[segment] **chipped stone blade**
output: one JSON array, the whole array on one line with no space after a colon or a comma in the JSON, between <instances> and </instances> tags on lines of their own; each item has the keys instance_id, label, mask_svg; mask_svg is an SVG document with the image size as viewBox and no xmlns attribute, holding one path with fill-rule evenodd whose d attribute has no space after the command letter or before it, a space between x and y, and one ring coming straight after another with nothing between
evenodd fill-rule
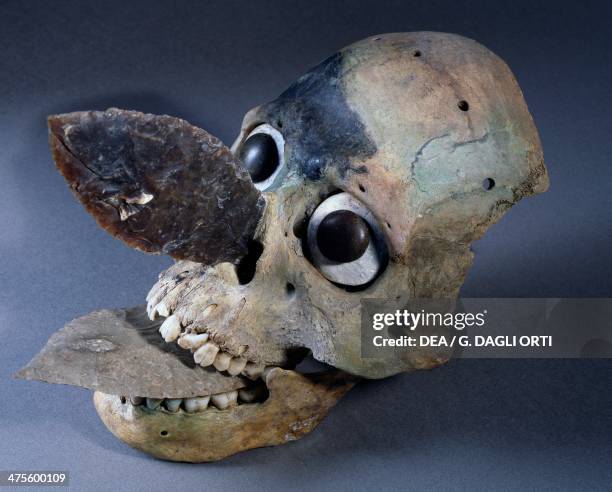
<instances>
[{"instance_id":1,"label":"chipped stone blade","mask_svg":"<svg viewBox=\"0 0 612 492\"><path fill-rule=\"evenodd\" d=\"M246 254L248 242L252 238L263 212L264 199L254 186L246 169L222 142L205 131L177 118L117 109L103 111L76 112L48 117L50 145L58 168L79 200L104 229L130 246L151 253L165 253L177 259L186 259L212 265L222 262L236 262Z\"/></svg>"},{"instance_id":2,"label":"chipped stone blade","mask_svg":"<svg viewBox=\"0 0 612 492\"><path fill-rule=\"evenodd\" d=\"M226 376L211 368L202 368L194 363L192 354L173 343L165 343L158 332L160 321L150 321L146 315L145 305L128 309L106 310L96 311L72 321L53 335L40 353L25 367L16 374L16 378L79 386L109 394L131 396L145 396L155 398L185 398L225 392L246 386L245 378Z\"/></svg>"}]
</instances>

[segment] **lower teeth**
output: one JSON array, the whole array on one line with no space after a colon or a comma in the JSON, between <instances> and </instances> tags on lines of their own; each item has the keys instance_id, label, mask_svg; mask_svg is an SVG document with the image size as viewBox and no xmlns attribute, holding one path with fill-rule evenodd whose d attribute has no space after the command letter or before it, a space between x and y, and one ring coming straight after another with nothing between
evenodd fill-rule
<instances>
[{"instance_id":1,"label":"lower teeth","mask_svg":"<svg viewBox=\"0 0 612 492\"><path fill-rule=\"evenodd\" d=\"M205 411L210 408L215 408L219 410L225 410L232 407L243 404L259 403L265 401L268 395L267 388L263 385L255 386L213 395L180 399L161 399L155 398L133 397L126 398L122 397L121 401L125 404L129 403L134 406L142 406L149 410L156 411L160 410L172 413L177 413L183 411L189 413L197 413Z\"/></svg>"}]
</instances>

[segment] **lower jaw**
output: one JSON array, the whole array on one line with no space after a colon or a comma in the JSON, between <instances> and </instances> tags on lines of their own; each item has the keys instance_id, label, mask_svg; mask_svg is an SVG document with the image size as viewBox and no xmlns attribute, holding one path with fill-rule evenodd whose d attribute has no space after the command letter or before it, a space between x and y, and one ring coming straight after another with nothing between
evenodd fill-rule
<instances>
[{"instance_id":1,"label":"lower jaw","mask_svg":"<svg viewBox=\"0 0 612 492\"><path fill-rule=\"evenodd\" d=\"M250 449L281 444L299 439L313 430L334 406L356 383L357 379L337 370L311 374L302 374L295 371L275 368L268 373L265 381L269 394L266 401L236 405L222 410L208 407L204 412L191 413L180 410L175 413L157 409L152 410L143 405L133 405L125 398L98 392L94 392L94 403L101 420L115 436L130 446L158 458L172 461L201 462L217 461L231 455Z\"/></svg>"}]
</instances>

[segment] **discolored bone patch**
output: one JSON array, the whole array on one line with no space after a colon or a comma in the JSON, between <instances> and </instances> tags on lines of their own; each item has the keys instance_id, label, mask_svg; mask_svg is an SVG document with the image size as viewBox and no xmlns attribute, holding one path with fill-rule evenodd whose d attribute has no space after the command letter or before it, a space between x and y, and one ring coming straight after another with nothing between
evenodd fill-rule
<instances>
[{"instance_id":1,"label":"discolored bone patch","mask_svg":"<svg viewBox=\"0 0 612 492\"><path fill-rule=\"evenodd\" d=\"M226 376L211 368L203 368L195 364L190 353L172 343L166 344L158 333L160 322L147 319L144 305L128 309L102 310L74 320L61 330L53 335L40 353L24 368L14 376L23 379L38 380L51 383L73 385L112 394L137 396L144 395L154 398L181 398L220 393L241 388L247 384L245 378Z\"/></svg>"},{"instance_id":2,"label":"discolored bone patch","mask_svg":"<svg viewBox=\"0 0 612 492\"><path fill-rule=\"evenodd\" d=\"M264 199L253 185L248 173L225 145L215 137L181 119L110 108L105 112L93 111L55 115L48 118L50 145L57 166L79 200L105 230L131 246L150 253L164 253L178 259L187 259L213 265L224 261L237 262L247 251L247 243L253 236L264 207Z\"/></svg>"},{"instance_id":3,"label":"discolored bone patch","mask_svg":"<svg viewBox=\"0 0 612 492\"><path fill-rule=\"evenodd\" d=\"M339 371L305 375L292 371L275 368L268 374L266 382L270 393L266 402L236 406L226 410L209 409L200 413L179 412L175 414L149 410L145 407L122 403L120 397L96 392L94 396L94 403L103 422L115 436L130 446L162 459L175 461L198 462L215 461L245 450L281 444L299 439L313 430L331 409L356 383L357 379Z\"/></svg>"}]
</instances>

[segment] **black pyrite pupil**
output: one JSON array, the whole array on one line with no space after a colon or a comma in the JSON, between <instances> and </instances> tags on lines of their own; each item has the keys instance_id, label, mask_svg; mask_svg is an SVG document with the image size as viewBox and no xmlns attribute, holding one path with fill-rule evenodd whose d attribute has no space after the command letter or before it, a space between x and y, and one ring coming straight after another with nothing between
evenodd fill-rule
<instances>
[{"instance_id":1,"label":"black pyrite pupil","mask_svg":"<svg viewBox=\"0 0 612 492\"><path fill-rule=\"evenodd\" d=\"M320 250L323 255L332 261L344 263L356 260L362 256L368 247L370 240L370 233L367 223L358 215L348 210L337 210L327 215L320 223L317 230L317 243Z\"/></svg>"},{"instance_id":2,"label":"black pyrite pupil","mask_svg":"<svg viewBox=\"0 0 612 492\"><path fill-rule=\"evenodd\" d=\"M258 133L248 138L244 143L239 156L247 169L251 177L254 182L260 182L270 177L276 169L279 163L279 157L276 144L274 140L270 135L263 133Z\"/></svg>"}]
</instances>

